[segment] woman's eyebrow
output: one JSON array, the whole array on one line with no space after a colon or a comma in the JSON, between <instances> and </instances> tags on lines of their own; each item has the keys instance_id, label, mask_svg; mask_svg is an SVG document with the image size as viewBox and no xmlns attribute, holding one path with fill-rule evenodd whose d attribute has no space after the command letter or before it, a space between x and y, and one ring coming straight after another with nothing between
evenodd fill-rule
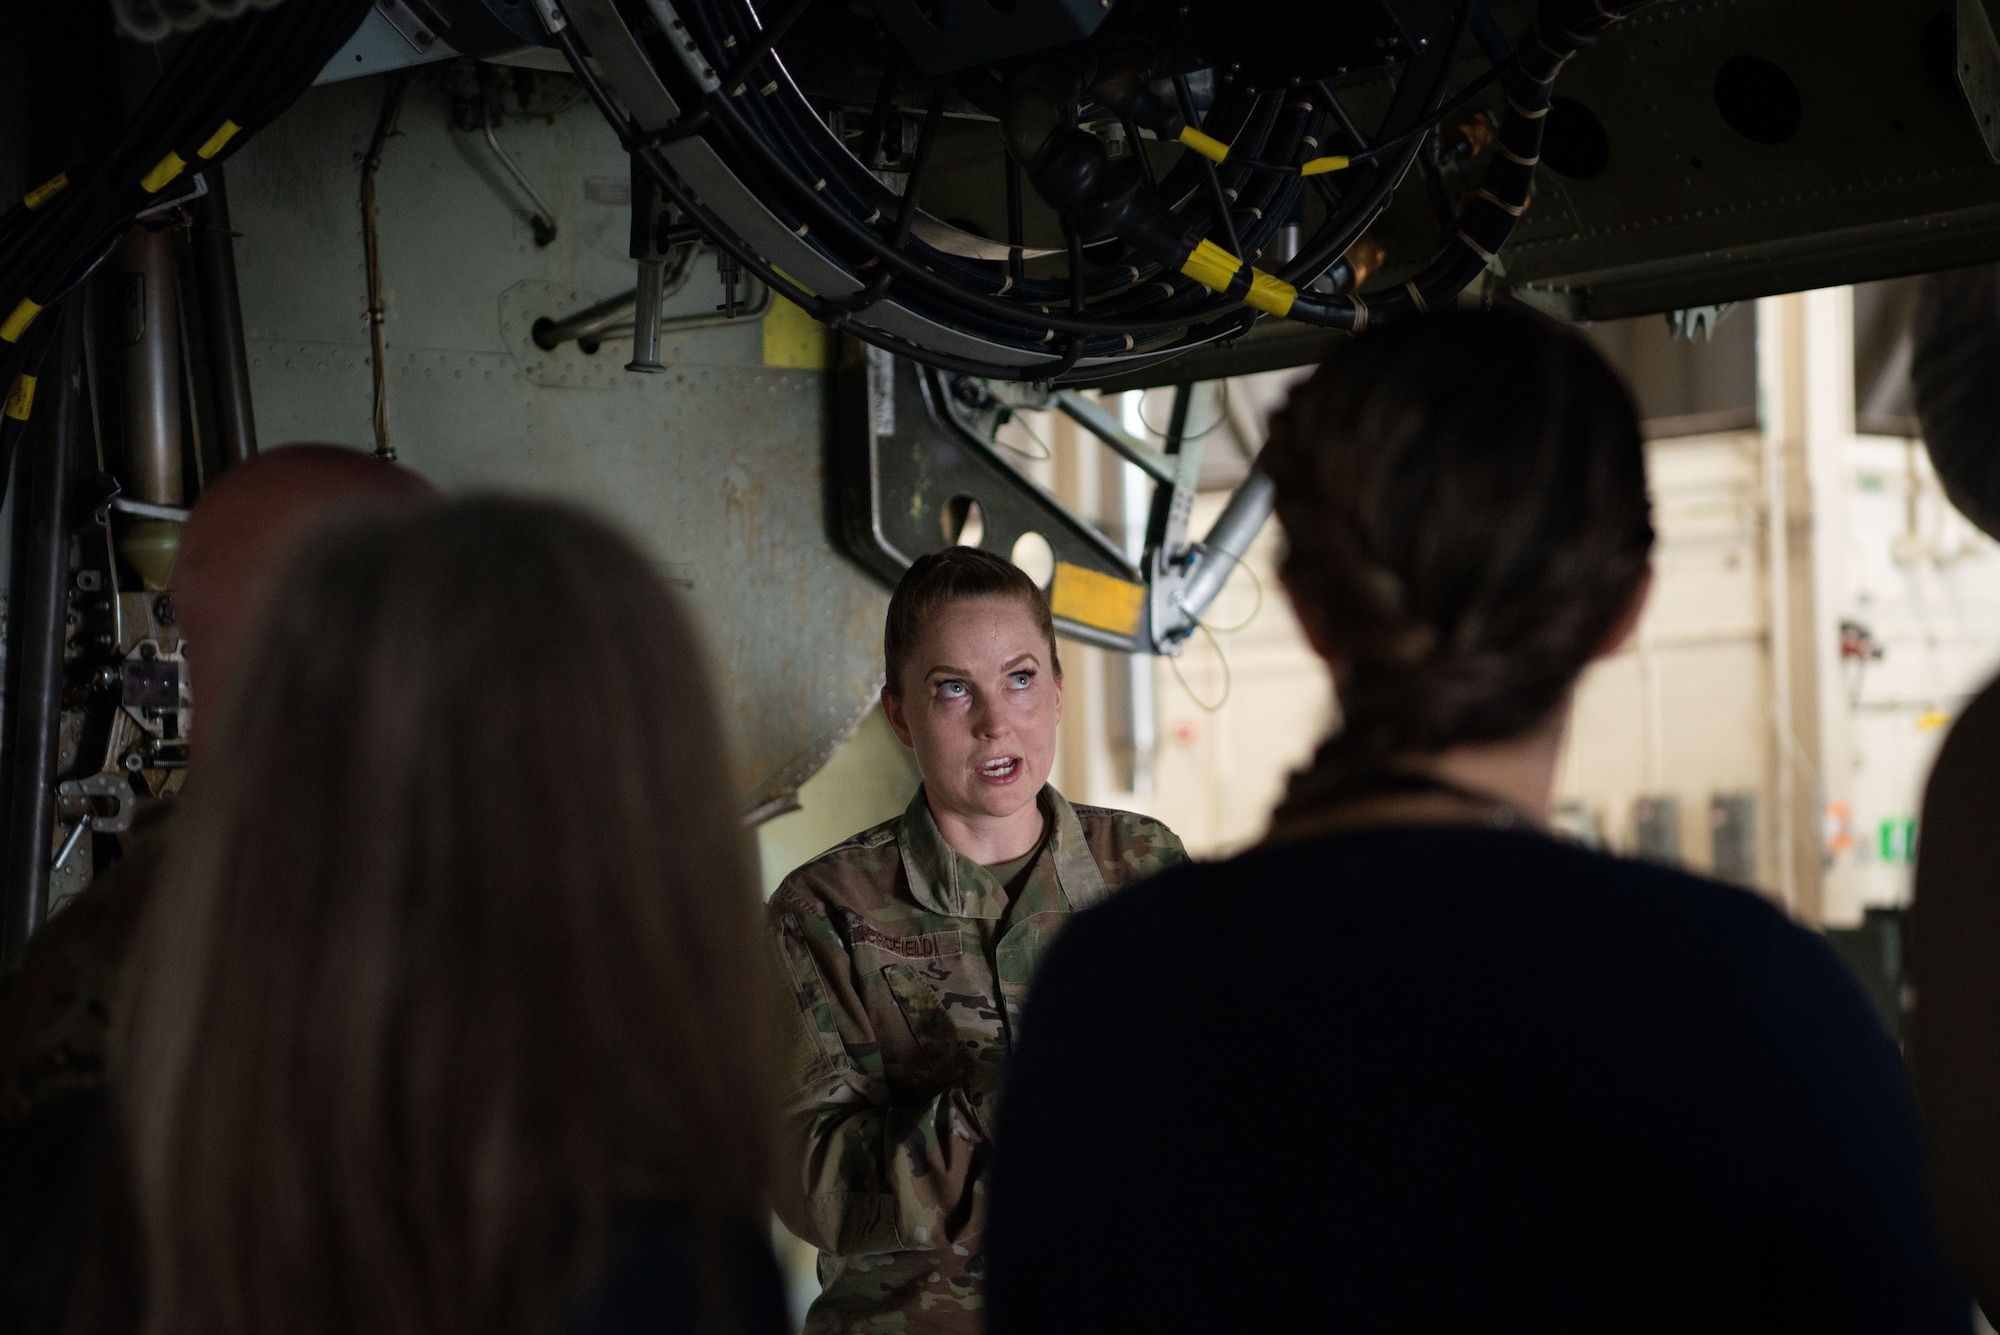
<instances>
[{"instance_id":1,"label":"woman's eyebrow","mask_svg":"<svg viewBox=\"0 0 2000 1335\"><path fill-rule=\"evenodd\" d=\"M969 669L946 665L936 665L926 670L926 678L942 673L957 677L972 675Z\"/></svg>"},{"instance_id":2,"label":"woman's eyebrow","mask_svg":"<svg viewBox=\"0 0 2000 1335\"><path fill-rule=\"evenodd\" d=\"M1039 664L1038 656L1032 652L1024 652L1007 661L1004 669L1011 669L1024 662Z\"/></svg>"}]
</instances>

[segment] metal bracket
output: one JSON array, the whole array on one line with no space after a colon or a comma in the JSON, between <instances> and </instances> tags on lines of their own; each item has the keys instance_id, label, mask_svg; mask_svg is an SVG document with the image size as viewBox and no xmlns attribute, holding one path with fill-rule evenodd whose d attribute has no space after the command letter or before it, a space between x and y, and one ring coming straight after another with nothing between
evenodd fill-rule
<instances>
[{"instance_id":1,"label":"metal bracket","mask_svg":"<svg viewBox=\"0 0 2000 1335\"><path fill-rule=\"evenodd\" d=\"M962 525L975 502L982 520L977 545L1033 568L1024 551L1038 534L1053 558L1043 580L1061 634L1119 651L1177 654L1271 512L1271 485L1262 473L1253 469L1204 541L1188 543L1187 527L1199 473L1199 441L1185 439L1189 406L1206 391L1184 385L1178 394L1166 453L1135 440L1095 402L1065 392L1040 396L1019 386L1002 386L918 365L872 347L848 359L838 377L835 474L841 538L852 557L892 585L916 558L962 541ZM1012 407L1051 407L1063 412L1156 480L1157 488L1144 565L1136 569L1119 547L1037 484L993 443L993 430Z\"/></svg>"},{"instance_id":2,"label":"metal bracket","mask_svg":"<svg viewBox=\"0 0 2000 1335\"><path fill-rule=\"evenodd\" d=\"M2000 20L2000 5L1993 0L1957 0L1955 11L1957 78L1990 157L2000 163Z\"/></svg>"},{"instance_id":3,"label":"metal bracket","mask_svg":"<svg viewBox=\"0 0 2000 1335\"><path fill-rule=\"evenodd\" d=\"M418 54L428 54L439 40L431 25L421 18L402 0L376 0L375 9Z\"/></svg>"},{"instance_id":4,"label":"metal bracket","mask_svg":"<svg viewBox=\"0 0 2000 1335\"><path fill-rule=\"evenodd\" d=\"M82 779L65 781L58 785L58 798L84 803L92 822L91 828L100 833L122 833L130 829L137 810L137 799L125 775L111 773L99 773ZM106 800L113 804L113 810L107 814L95 812L93 799Z\"/></svg>"},{"instance_id":5,"label":"metal bracket","mask_svg":"<svg viewBox=\"0 0 2000 1335\"><path fill-rule=\"evenodd\" d=\"M1669 311L1666 316L1670 338L1677 341L1700 342L1712 340L1715 329L1734 309L1738 303L1732 302L1690 307Z\"/></svg>"}]
</instances>

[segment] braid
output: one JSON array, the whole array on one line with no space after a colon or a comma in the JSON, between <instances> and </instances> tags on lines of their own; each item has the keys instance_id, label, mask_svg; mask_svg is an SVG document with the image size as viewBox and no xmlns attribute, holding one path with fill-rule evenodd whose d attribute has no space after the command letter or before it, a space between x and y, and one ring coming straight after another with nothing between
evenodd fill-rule
<instances>
[{"instance_id":1,"label":"braid","mask_svg":"<svg viewBox=\"0 0 2000 1335\"><path fill-rule=\"evenodd\" d=\"M1277 816L1295 818L1371 786L1406 757L1523 735L1549 717L1628 608L1648 565L1652 539L1640 433L1628 393L1588 344L1538 317L1505 312L1444 314L1361 338L1325 366L1275 416L1262 463L1275 482L1277 513L1288 543L1283 575L1333 660L1342 723L1292 781Z\"/></svg>"}]
</instances>

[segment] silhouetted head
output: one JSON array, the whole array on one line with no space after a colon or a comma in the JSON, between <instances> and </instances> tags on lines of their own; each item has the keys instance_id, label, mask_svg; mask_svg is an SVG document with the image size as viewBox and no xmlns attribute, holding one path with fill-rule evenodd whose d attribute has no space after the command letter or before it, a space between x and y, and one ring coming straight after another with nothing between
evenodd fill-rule
<instances>
[{"instance_id":1,"label":"silhouetted head","mask_svg":"<svg viewBox=\"0 0 2000 1335\"><path fill-rule=\"evenodd\" d=\"M239 645L273 580L302 539L331 516L437 498L437 492L424 478L399 465L350 448L320 444L297 444L266 451L229 469L204 490L182 530L174 571L175 610L187 642L191 682L207 704L218 700L238 659Z\"/></svg>"},{"instance_id":2,"label":"silhouetted head","mask_svg":"<svg viewBox=\"0 0 2000 1335\"><path fill-rule=\"evenodd\" d=\"M1053 766L1060 713L1062 672L1048 602L1034 580L1004 558L972 547L956 546L917 559L905 573L890 601L884 627L884 713L900 739L914 750L933 812L948 811L974 820L1012 816L1035 799Z\"/></svg>"},{"instance_id":3,"label":"silhouetted head","mask_svg":"<svg viewBox=\"0 0 2000 1335\"><path fill-rule=\"evenodd\" d=\"M554 1327L556 1296L588 1277L620 1202L658 1198L686 1205L696 1221L762 1221L770 1046L761 912L702 648L686 612L648 557L594 519L546 503L479 499L394 509L335 522L285 565L219 710L139 934L122 1113L145 1235L149 1331L541 1335Z\"/></svg>"},{"instance_id":4,"label":"silhouetted head","mask_svg":"<svg viewBox=\"0 0 2000 1335\"><path fill-rule=\"evenodd\" d=\"M1585 340L1539 317L1514 311L1448 312L1362 336L1331 359L1275 415L1262 463L1275 482L1277 514L1288 545L1280 571L1310 638L1332 667L1343 723L1308 770L1296 778L1281 813L1297 815L1408 756L1521 737L1552 717L1589 661L1626 629L1648 578L1652 534L1641 433L1629 393Z\"/></svg>"}]
</instances>

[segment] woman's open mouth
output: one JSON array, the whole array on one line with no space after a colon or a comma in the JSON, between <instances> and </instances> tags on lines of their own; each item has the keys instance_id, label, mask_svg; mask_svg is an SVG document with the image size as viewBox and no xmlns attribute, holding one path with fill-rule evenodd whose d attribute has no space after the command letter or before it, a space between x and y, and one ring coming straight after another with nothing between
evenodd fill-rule
<instances>
[{"instance_id":1,"label":"woman's open mouth","mask_svg":"<svg viewBox=\"0 0 2000 1335\"><path fill-rule=\"evenodd\" d=\"M1017 756L996 757L977 766L975 771L981 781L998 785L1012 783L1020 774L1022 767L1021 759Z\"/></svg>"}]
</instances>

